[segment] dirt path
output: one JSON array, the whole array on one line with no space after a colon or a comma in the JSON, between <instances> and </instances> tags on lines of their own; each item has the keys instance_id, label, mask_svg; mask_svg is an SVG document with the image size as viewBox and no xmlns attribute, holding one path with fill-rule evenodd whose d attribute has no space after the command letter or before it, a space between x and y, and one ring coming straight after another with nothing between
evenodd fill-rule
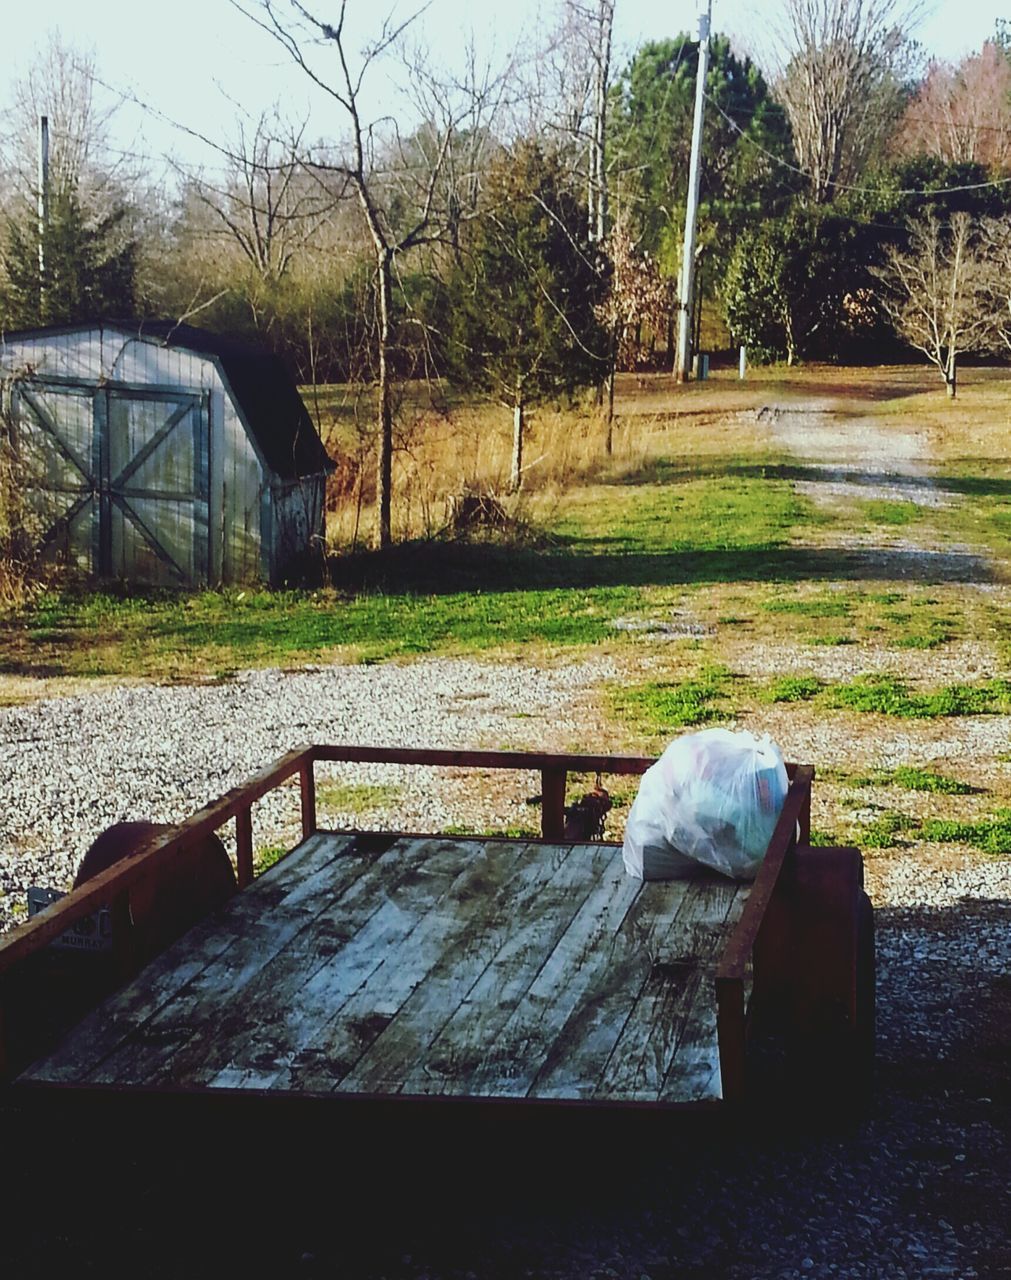
<instances>
[{"instance_id":1,"label":"dirt path","mask_svg":"<svg viewBox=\"0 0 1011 1280\"><path fill-rule=\"evenodd\" d=\"M771 430L774 439L796 459L800 471L795 480L796 491L828 513L847 516L860 501L907 503L938 512L964 503L964 496L944 487L934 474L929 433L916 427L905 428L899 423L886 427L849 410L833 399L814 399L807 402L763 405L754 416ZM907 533L876 527L871 531L843 530L830 521L822 529L806 530L802 545L856 556L864 569L884 577L971 584L994 581L998 570L982 548L929 536L910 537Z\"/></svg>"}]
</instances>

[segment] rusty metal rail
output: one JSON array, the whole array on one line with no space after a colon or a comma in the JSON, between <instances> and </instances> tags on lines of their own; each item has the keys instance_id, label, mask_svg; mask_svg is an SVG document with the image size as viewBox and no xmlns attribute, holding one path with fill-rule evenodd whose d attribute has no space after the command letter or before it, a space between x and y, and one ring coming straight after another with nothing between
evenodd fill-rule
<instances>
[{"instance_id":1,"label":"rusty metal rail","mask_svg":"<svg viewBox=\"0 0 1011 1280\"><path fill-rule=\"evenodd\" d=\"M559 839L563 835L565 784L569 772L596 772L619 775L642 774L654 761L648 757L412 749L325 745L308 745L291 751L247 781L203 808L172 830L154 837L128 858L123 859L0 940L0 977L26 956L46 945L75 923L101 906L110 905L115 914L125 914L128 890L180 851L191 847L235 818L237 873L240 889L248 886L253 879L252 808L256 801L297 774L299 778L303 839L316 831L315 763L321 761L540 771L542 786L542 833L546 839Z\"/></svg>"},{"instance_id":2,"label":"rusty metal rail","mask_svg":"<svg viewBox=\"0 0 1011 1280\"><path fill-rule=\"evenodd\" d=\"M740 920L730 937L716 973L717 1018L723 1098L729 1102L740 1102L745 1096L746 1018L745 987L748 967L763 921L787 860L798 844L807 845L810 839L811 788L814 776L813 767L797 765L791 769L791 782L784 805Z\"/></svg>"}]
</instances>

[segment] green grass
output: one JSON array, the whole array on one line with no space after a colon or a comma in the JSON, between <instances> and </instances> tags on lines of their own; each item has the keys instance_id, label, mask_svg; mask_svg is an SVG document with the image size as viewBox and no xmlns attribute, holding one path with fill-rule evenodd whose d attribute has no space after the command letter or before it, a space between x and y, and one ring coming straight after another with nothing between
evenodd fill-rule
<instances>
[{"instance_id":1,"label":"green grass","mask_svg":"<svg viewBox=\"0 0 1011 1280\"><path fill-rule=\"evenodd\" d=\"M317 785L316 794L317 803L324 811L347 813L357 816L395 804L401 796L401 789L394 785L349 784L336 782L321 782Z\"/></svg>"},{"instance_id":2,"label":"green grass","mask_svg":"<svg viewBox=\"0 0 1011 1280\"><path fill-rule=\"evenodd\" d=\"M929 820L922 825L921 837L928 841L961 843L970 845L992 854L1011 854L1011 809L999 809L994 815L975 822L966 822L947 820Z\"/></svg>"},{"instance_id":3,"label":"green grass","mask_svg":"<svg viewBox=\"0 0 1011 1280\"><path fill-rule=\"evenodd\" d=\"M817 597L815 598L787 599L774 598L764 602L762 606L763 610L773 613L795 615L811 618L849 618L852 612L853 602L847 598Z\"/></svg>"},{"instance_id":4,"label":"green grass","mask_svg":"<svg viewBox=\"0 0 1011 1280\"><path fill-rule=\"evenodd\" d=\"M910 691L904 681L892 676L870 675L857 678L851 683L831 686L826 695L828 705L864 713L875 713L904 718L932 718L1005 713L1011 709L1011 683L999 679L971 684L950 685L932 692L920 693Z\"/></svg>"},{"instance_id":5,"label":"green grass","mask_svg":"<svg viewBox=\"0 0 1011 1280\"><path fill-rule=\"evenodd\" d=\"M888 780L898 786L910 790L937 794L958 795L972 794L979 790L959 780L932 771L910 766L897 766L890 774Z\"/></svg>"},{"instance_id":6,"label":"green grass","mask_svg":"<svg viewBox=\"0 0 1011 1280\"><path fill-rule=\"evenodd\" d=\"M977 794L980 789L943 774L913 766L899 766L892 769L877 769L863 773L855 773L829 768L820 769L818 775L820 780L858 788L894 786L909 790L938 794L957 795Z\"/></svg>"},{"instance_id":7,"label":"green grass","mask_svg":"<svg viewBox=\"0 0 1011 1280\"><path fill-rule=\"evenodd\" d=\"M908 842L901 837L915 831L917 823L908 816L896 811L883 811L871 822L860 827L857 838L861 845L867 848L886 849L900 846Z\"/></svg>"},{"instance_id":8,"label":"green grass","mask_svg":"<svg viewBox=\"0 0 1011 1280\"><path fill-rule=\"evenodd\" d=\"M254 862L257 874L262 874L273 866L289 852L289 847L285 845L269 845L256 850L254 856Z\"/></svg>"},{"instance_id":9,"label":"green grass","mask_svg":"<svg viewBox=\"0 0 1011 1280\"><path fill-rule=\"evenodd\" d=\"M779 569L775 555L805 511L787 482L716 473L664 485L620 483L574 489L562 499L538 538L517 544L428 542L401 544L384 553L359 553L334 559L335 587L316 591L231 590L180 595L171 593L47 592L22 612L0 616L0 672L161 677L226 674L245 667L299 665L336 654L367 662L434 653L468 653L542 645L550 648L636 642L616 632L612 624L618 616L647 616L672 605L676 587L769 575ZM784 560L783 572L796 575L799 566Z\"/></svg>"},{"instance_id":10,"label":"green grass","mask_svg":"<svg viewBox=\"0 0 1011 1280\"><path fill-rule=\"evenodd\" d=\"M926 513L922 506L914 502L879 500L865 500L857 504L857 509L866 522L896 526L904 526L923 518Z\"/></svg>"},{"instance_id":11,"label":"green grass","mask_svg":"<svg viewBox=\"0 0 1011 1280\"><path fill-rule=\"evenodd\" d=\"M659 735L671 729L690 728L726 718L730 714L726 705L730 675L725 667L711 666L702 669L698 676L678 682L654 681L613 690L611 702L613 710L620 719L637 729Z\"/></svg>"},{"instance_id":12,"label":"green grass","mask_svg":"<svg viewBox=\"0 0 1011 1280\"><path fill-rule=\"evenodd\" d=\"M822 690L822 681L813 676L789 676L780 678L762 692L763 699L773 703L807 701L812 699Z\"/></svg>"}]
</instances>

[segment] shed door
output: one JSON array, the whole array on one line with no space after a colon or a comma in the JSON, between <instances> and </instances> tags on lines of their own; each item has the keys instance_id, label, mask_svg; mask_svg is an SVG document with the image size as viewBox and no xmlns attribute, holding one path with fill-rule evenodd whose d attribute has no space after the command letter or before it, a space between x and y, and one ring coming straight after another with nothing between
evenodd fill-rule
<instances>
[{"instance_id":1,"label":"shed door","mask_svg":"<svg viewBox=\"0 0 1011 1280\"><path fill-rule=\"evenodd\" d=\"M19 456L24 475L24 492L33 525L31 536L37 537L44 550L58 553L68 564L86 574L94 572L94 551L98 516L94 421L94 388L80 385L21 384L17 388Z\"/></svg>"},{"instance_id":2,"label":"shed door","mask_svg":"<svg viewBox=\"0 0 1011 1280\"><path fill-rule=\"evenodd\" d=\"M27 490L43 544L60 552L69 563L90 574L149 585L205 585L208 580L209 415L207 394L185 391L100 388L83 384L34 382L18 388L20 450L28 473Z\"/></svg>"},{"instance_id":3,"label":"shed door","mask_svg":"<svg viewBox=\"0 0 1011 1280\"><path fill-rule=\"evenodd\" d=\"M96 430L104 441L100 509L99 574L129 581L170 585L206 585L208 578L209 522L208 413L205 395L165 391L147 392L107 389L96 398Z\"/></svg>"}]
</instances>

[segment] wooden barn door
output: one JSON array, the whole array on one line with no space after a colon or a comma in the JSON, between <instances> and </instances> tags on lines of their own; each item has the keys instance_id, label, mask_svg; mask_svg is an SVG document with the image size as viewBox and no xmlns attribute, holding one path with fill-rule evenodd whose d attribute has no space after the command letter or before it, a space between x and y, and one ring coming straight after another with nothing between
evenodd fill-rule
<instances>
[{"instance_id":1,"label":"wooden barn door","mask_svg":"<svg viewBox=\"0 0 1011 1280\"><path fill-rule=\"evenodd\" d=\"M18 386L19 450L26 473L26 492L44 550L55 553L86 574L149 585L206 586L209 575L209 405L206 393L96 386L81 383L39 381Z\"/></svg>"},{"instance_id":2,"label":"wooden barn door","mask_svg":"<svg viewBox=\"0 0 1011 1280\"><path fill-rule=\"evenodd\" d=\"M209 573L209 444L207 396L199 393L110 389L100 392L96 404L96 434L103 440L100 500L98 572L103 576L156 585L207 585Z\"/></svg>"},{"instance_id":3,"label":"wooden barn door","mask_svg":"<svg viewBox=\"0 0 1011 1280\"><path fill-rule=\"evenodd\" d=\"M78 384L27 382L17 385L17 441L26 501L43 556L56 554L66 564L87 575L95 572L94 550L97 544L98 518L98 460L94 424L94 387Z\"/></svg>"}]
</instances>

